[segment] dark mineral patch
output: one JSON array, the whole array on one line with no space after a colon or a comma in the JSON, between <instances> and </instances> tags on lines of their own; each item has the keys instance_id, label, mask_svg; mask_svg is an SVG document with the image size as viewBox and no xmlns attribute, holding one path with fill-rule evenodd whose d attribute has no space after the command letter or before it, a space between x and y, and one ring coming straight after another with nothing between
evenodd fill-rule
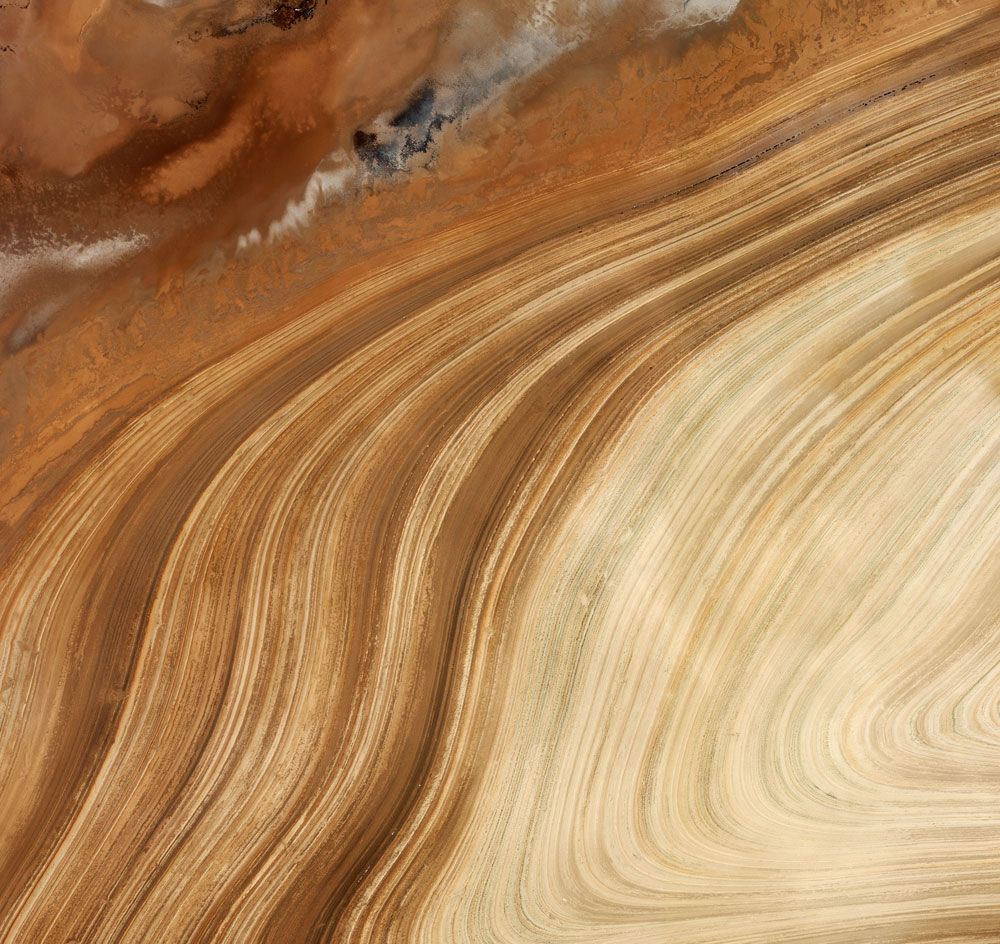
<instances>
[{"instance_id":1,"label":"dark mineral patch","mask_svg":"<svg viewBox=\"0 0 1000 944\"><path fill-rule=\"evenodd\" d=\"M358 129L353 135L353 145L358 156L370 170L384 173L391 172L401 169L395 157L392 144L380 142L377 134Z\"/></svg>"},{"instance_id":2,"label":"dark mineral patch","mask_svg":"<svg viewBox=\"0 0 1000 944\"><path fill-rule=\"evenodd\" d=\"M435 99L434 88L428 83L416 91L405 108L392 118L389 123L391 127L410 128L426 124L431 117Z\"/></svg>"},{"instance_id":3,"label":"dark mineral patch","mask_svg":"<svg viewBox=\"0 0 1000 944\"><path fill-rule=\"evenodd\" d=\"M444 126L456 120L461 111L444 111L439 103L440 95L430 83L425 83L413 94L404 108L387 120L383 117L371 130L357 129L353 139L355 151L370 172L382 175L405 171L415 155L432 153L436 137Z\"/></svg>"},{"instance_id":4,"label":"dark mineral patch","mask_svg":"<svg viewBox=\"0 0 1000 944\"><path fill-rule=\"evenodd\" d=\"M269 12L231 24L214 28L211 34L216 37L225 37L243 34L252 27L267 23L287 31L298 23L311 19L315 15L318 0L280 0Z\"/></svg>"},{"instance_id":5,"label":"dark mineral patch","mask_svg":"<svg viewBox=\"0 0 1000 944\"><path fill-rule=\"evenodd\" d=\"M296 3L283 0L274 8L268 20L280 29L287 30L299 22L311 19L315 13L318 0L302 0Z\"/></svg>"}]
</instances>

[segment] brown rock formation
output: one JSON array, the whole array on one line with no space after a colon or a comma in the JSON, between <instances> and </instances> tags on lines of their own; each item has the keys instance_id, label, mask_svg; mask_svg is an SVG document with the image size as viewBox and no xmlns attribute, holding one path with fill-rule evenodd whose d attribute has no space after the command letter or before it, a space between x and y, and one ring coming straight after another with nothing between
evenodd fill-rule
<instances>
[{"instance_id":1,"label":"brown rock formation","mask_svg":"<svg viewBox=\"0 0 1000 944\"><path fill-rule=\"evenodd\" d=\"M1 264L0 461L0 942L629 942L991 942L999 931L1000 675L1000 237L996 232L1000 107L994 2L503 3L165 3L20 0L0 7Z\"/></svg>"}]
</instances>

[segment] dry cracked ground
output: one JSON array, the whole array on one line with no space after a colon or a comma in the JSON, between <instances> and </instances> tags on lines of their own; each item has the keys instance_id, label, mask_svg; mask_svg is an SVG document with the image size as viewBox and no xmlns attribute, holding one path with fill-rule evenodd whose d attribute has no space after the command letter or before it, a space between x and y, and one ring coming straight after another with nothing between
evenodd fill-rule
<instances>
[{"instance_id":1,"label":"dry cracked ground","mask_svg":"<svg viewBox=\"0 0 1000 944\"><path fill-rule=\"evenodd\" d=\"M1000 942L1000 3L977 0L1 0L0 46L0 942L12 944L993 944Z\"/></svg>"}]
</instances>

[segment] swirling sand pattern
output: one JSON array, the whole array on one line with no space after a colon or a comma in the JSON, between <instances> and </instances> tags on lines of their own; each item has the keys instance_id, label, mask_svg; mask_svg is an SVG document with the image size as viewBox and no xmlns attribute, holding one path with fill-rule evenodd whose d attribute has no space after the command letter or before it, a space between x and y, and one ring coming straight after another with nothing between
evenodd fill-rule
<instances>
[{"instance_id":1,"label":"swirling sand pattern","mask_svg":"<svg viewBox=\"0 0 1000 944\"><path fill-rule=\"evenodd\" d=\"M2 573L0 939L9 942L602 942L900 942L989 942L1000 936L1000 230L1000 98L995 11L967 8L865 59L847 59L686 146L479 214L390 252L280 327L203 367L88 451L9 542ZM796 127L777 143L760 144L789 115ZM712 170L705 154L734 156Z\"/></svg>"}]
</instances>

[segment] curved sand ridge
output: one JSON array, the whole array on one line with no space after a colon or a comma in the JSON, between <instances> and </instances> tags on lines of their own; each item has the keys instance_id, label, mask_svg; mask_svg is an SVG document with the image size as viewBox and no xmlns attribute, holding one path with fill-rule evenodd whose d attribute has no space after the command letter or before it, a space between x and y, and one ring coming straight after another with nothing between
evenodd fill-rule
<instances>
[{"instance_id":1,"label":"curved sand ridge","mask_svg":"<svg viewBox=\"0 0 1000 944\"><path fill-rule=\"evenodd\" d=\"M1000 102L994 10L968 8L864 59L849 59L677 151L484 212L392 252L334 294L176 386L80 462L13 540L1 574L0 939L13 942L744 942L993 941L1000 932L1000 660L1000 232ZM871 96L847 98L861 76ZM707 169L704 154L736 156Z\"/></svg>"}]
</instances>

